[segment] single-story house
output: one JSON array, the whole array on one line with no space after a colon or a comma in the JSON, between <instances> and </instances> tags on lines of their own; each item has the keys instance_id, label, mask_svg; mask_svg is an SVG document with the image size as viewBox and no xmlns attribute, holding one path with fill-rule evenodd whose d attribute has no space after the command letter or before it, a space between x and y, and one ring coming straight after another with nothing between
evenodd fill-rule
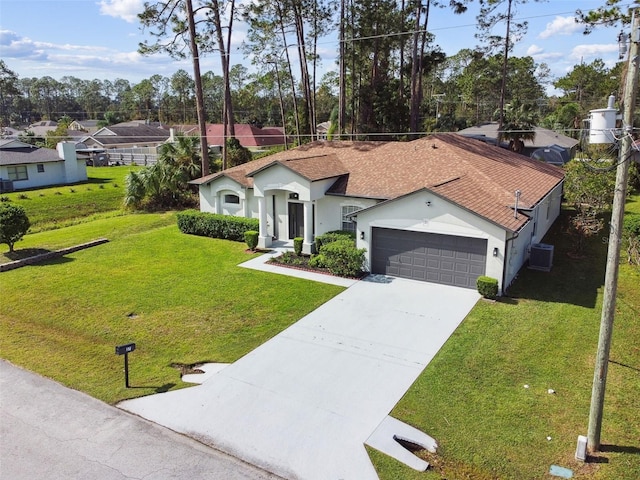
<instances>
[{"instance_id":1,"label":"single-story house","mask_svg":"<svg viewBox=\"0 0 640 480\"><path fill-rule=\"evenodd\" d=\"M556 149L561 149L565 152L561 155L570 159L574 158L579 144L579 140L566 136L552 130L540 127L534 127L535 136L533 140L524 140L524 146L523 155L530 156L535 152L552 146ZM481 140L494 145L497 143L498 123L493 122L471 127L458 131L457 133L464 136ZM503 147L508 148L508 142L503 142Z\"/></svg>"},{"instance_id":2,"label":"single-story house","mask_svg":"<svg viewBox=\"0 0 640 480\"><path fill-rule=\"evenodd\" d=\"M331 129L332 122L330 121L327 121L317 124L316 129L317 138L320 140L326 140L330 129Z\"/></svg>"},{"instance_id":3,"label":"single-story house","mask_svg":"<svg viewBox=\"0 0 640 480\"><path fill-rule=\"evenodd\" d=\"M85 161L77 157L74 142L59 142L56 150L44 148L39 148L17 140L0 140L0 178L3 191L9 191L48 186L78 183L88 179Z\"/></svg>"},{"instance_id":4,"label":"single-story house","mask_svg":"<svg viewBox=\"0 0 640 480\"><path fill-rule=\"evenodd\" d=\"M268 127L260 128L254 125L248 124L235 124L235 137L241 145L253 151L264 149L268 149L272 147L285 145L285 136L281 128L275 127ZM207 133L207 142L209 146L222 146L224 142L223 138L224 128L223 124L208 124L206 129Z\"/></svg>"},{"instance_id":5,"label":"single-story house","mask_svg":"<svg viewBox=\"0 0 640 480\"><path fill-rule=\"evenodd\" d=\"M170 133L168 129L149 125L112 125L100 129L91 135L83 137L80 141L88 147L96 147L108 149L136 148L147 147L155 148L164 143L169 139Z\"/></svg>"},{"instance_id":6,"label":"single-story house","mask_svg":"<svg viewBox=\"0 0 640 480\"><path fill-rule=\"evenodd\" d=\"M356 232L357 246L366 249L366 267L370 272L473 288L478 276L485 275L498 279L500 291L505 290L528 259L531 245L539 243L559 215L564 177L563 169L456 134L435 134L410 142L314 142L197 179L191 182L199 186L200 207L202 211L260 219L259 246L266 249L275 240L289 241L296 237L303 237L303 252L313 252L315 236L332 230L350 230Z\"/></svg>"},{"instance_id":7,"label":"single-story house","mask_svg":"<svg viewBox=\"0 0 640 480\"><path fill-rule=\"evenodd\" d=\"M56 129L58 125L56 121L47 120L43 120L29 125L27 130L33 133L37 137L45 137L47 133Z\"/></svg>"},{"instance_id":8,"label":"single-story house","mask_svg":"<svg viewBox=\"0 0 640 480\"><path fill-rule=\"evenodd\" d=\"M91 134L97 131L99 127L98 126L99 120L93 119L88 119L86 120L75 120L68 125L68 131L73 132L77 131L84 132Z\"/></svg>"}]
</instances>

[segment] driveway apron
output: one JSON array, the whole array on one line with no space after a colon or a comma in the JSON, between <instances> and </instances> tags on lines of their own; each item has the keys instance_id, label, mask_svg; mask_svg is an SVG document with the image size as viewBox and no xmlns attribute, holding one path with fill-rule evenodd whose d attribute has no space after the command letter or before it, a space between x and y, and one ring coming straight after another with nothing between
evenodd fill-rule
<instances>
[{"instance_id":1,"label":"driveway apron","mask_svg":"<svg viewBox=\"0 0 640 480\"><path fill-rule=\"evenodd\" d=\"M385 418L479 299L478 293L472 290L375 275L356 283L269 341L236 362L216 372L199 386L122 402L120 407L272 472L291 479L319 480L336 479L372 480L378 478L363 444Z\"/></svg>"}]
</instances>

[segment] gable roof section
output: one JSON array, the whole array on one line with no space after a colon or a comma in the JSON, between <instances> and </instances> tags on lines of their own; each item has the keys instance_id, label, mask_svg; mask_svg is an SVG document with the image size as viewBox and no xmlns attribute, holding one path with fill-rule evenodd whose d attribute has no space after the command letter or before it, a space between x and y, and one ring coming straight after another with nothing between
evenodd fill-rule
<instances>
[{"instance_id":1,"label":"gable roof section","mask_svg":"<svg viewBox=\"0 0 640 480\"><path fill-rule=\"evenodd\" d=\"M252 177L261 171L267 169L276 164L281 165L291 170L309 181L316 181L345 175L349 173L335 154L329 154L325 155L318 155L306 157L278 160L274 160L247 174Z\"/></svg>"}]
</instances>

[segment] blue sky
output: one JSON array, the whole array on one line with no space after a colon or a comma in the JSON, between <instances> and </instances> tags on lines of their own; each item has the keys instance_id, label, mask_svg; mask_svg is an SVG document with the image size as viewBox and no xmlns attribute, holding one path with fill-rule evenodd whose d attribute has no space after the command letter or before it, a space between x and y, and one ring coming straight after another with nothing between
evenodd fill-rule
<instances>
[{"instance_id":1,"label":"blue sky","mask_svg":"<svg viewBox=\"0 0 640 480\"><path fill-rule=\"evenodd\" d=\"M138 43L149 37L140 28L136 15L143 7L144 0L2 0L0 4L0 56L10 68L21 77L41 77L47 75L57 79L67 75L87 79L108 79L125 78L135 83L154 74L170 76L181 67L191 74L191 62L177 61L162 55L143 57L137 53ZM575 65L582 61L589 63L597 58L603 59L608 66L613 66L617 60L617 35L621 28L600 28L587 37L582 34L582 27L573 21L574 13L578 8L585 10L602 5L606 0L552 0L539 3L531 1L518 7L516 18L529 21L528 33L515 47L514 54L518 56L530 55L538 62L548 63L555 77L563 76ZM477 43L475 38L477 5L473 4L467 14L455 15L448 9L432 9L429 28L436 36L435 42L450 56L463 48L473 48ZM318 48L323 60L322 71L335 70L337 43L334 36L322 41ZM251 69L249 60L245 59L240 48L246 30L242 24L236 23L231 60L232 64L242 63ZM217 53L201 58L201 70L221 74Z\"/></svg>"}]
</instances>

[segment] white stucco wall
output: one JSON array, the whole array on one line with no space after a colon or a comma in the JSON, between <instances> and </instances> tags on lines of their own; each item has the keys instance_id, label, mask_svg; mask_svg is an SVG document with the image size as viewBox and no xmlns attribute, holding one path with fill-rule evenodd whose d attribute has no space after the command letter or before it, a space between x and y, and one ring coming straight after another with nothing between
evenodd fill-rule
<instances>
[{"instance_id":1,"label":"white stucco wall","mask_svg":"<svg viewBox=\"0 0 640 480\"><path fill-rule=\"evenodd\" d=\"M87 175L86 164L84 160L78 160L75 148L75 143L71 142L59 142L56 149L60 158L64 160L64 179L63 183L75 183L87 181L88 177Z\"/></svg>"},{"instance_id":2,"label":"white stucco wall","mask_svg":"<svg viewBox=\"0 0 640 480\"><path fill-rule=\"evenodd\" d=\"M200 211L214 213L237 216L245 216L245 210L247 207L247 195L246 190L242 185L227 177L221 177L207 184L199 186ZM238 195L240 202L239 204L225 203L225 195Z\"/></svg>"},{"instance_id":3,"label":"white stucco wall","mask_svg":"<svg viewBox=\"0 0 640 480\"><path fill-rule=\"evenodd\" d=\"M386 203L357 215L358 228L357 237L357 247L366 249L366 266L370 265L372 227L379 227L478 238L487 239L486 266L485 275L498 279L500 291L502 291L502 269L505 256L505 242L507 232L502 228L426 191L421 191L397 200ZM498 255L494 258L493 253L494 248L498 248ZM361 238L361 232L364 232L364 239Z\"/></svg>"},{"instance_id":4,"label":"white stucco wall","mask_svg":"<svg viewBox=\"0 0 640 480\"><path fill-rule=\"evenodd\" d=\"M375 205L378 201L371 199L355 198L351 197L333 196L329 195L316 201L316 236L331 231L342 229L342 206L356 206L362 209Z\"/></svg>"},{"instance_id":5,"label":"white stucco wall","mask_svg":"<svg viewBox=\"0 0 640 480\"><path fill-rule=\"evenodd\" d=\"M273 190L284 190L293 193L297 193L300 201L311 201L311 182L304 179L291 170L280 165L275 165L270 168L263 170L254 176L254 195L257 197L265 196L266 192Z\"/></svg>"},{"instance_id":6,"label":"white stucco wall","mask_svg":"<svg viewBox=\"0 0 640 480\"><path fill-rule=\"evenodd\" d=\"M531 210L520 214L525 214L530 217L531 221L527 224L517 233L517 237L507 242L509 252L508 261L505 272L505 286L508 288L515 278L520 270L528 260L530 255L530 249L532 244L543 242L544 237L558 217L561 211L562 191L563 186L560 184L550 192Z\"/></svg>"},{"instance_id":7,"label":"white stucco wall","mask_svg":"<svg viewBox=\"0 0 640 480\"><path fill-rule=\"evenodd\" d=\"M62 160L58 162L47 162L39 164L23 164L26 165L28 180L13 180L13 186L14 190L19 190L55 185L61 185L65 183L65 174L64 163ZM2 166L0 169L0 178L5 179L9 179L8 170L8 166ZM38 165L43 165L45 172L38 172Z\"/></svg>"}]
</instances>

